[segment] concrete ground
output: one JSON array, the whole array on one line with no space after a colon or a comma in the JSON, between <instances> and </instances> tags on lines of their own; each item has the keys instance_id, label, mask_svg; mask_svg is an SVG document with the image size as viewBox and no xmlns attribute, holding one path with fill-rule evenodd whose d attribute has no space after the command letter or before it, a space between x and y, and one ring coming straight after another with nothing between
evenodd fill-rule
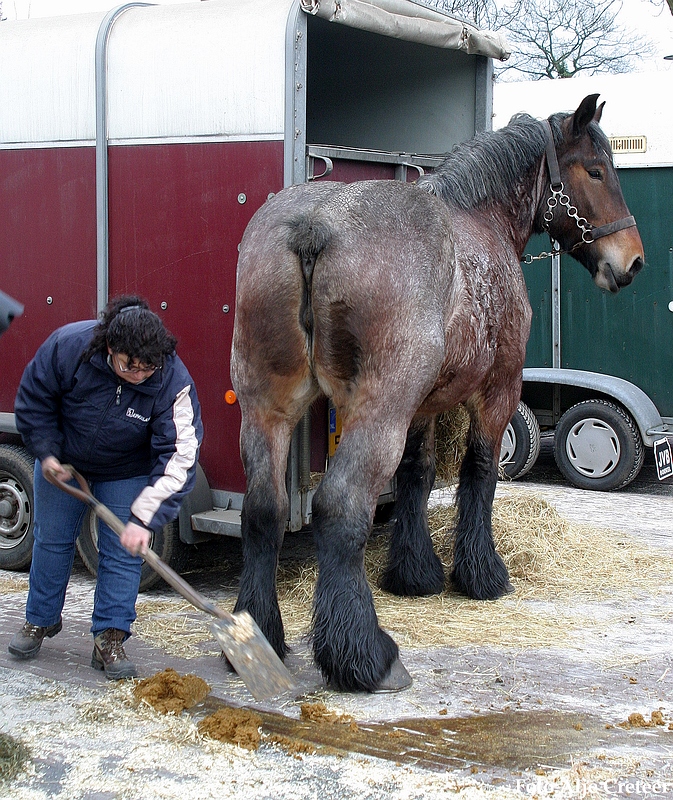
<instances>
[{"instance_id":1,"label":"concrete ground","mask_svg":"<svg viewBox=\"0 0 673 800\"><path fill-rule=\"evenodd\" d=\"M635 599L578 600L562 611L600 621L572 634L564 646L451 646L401 649L402 660L415 681L410 689L398 694L342 695L326 690L312 663L306 642L295 640L287 664L298 686L294 693L256 703L238 678L225 670L216 642L204 643L197 658L181 658L134 636L126 648L144 677L170 667L182 674L196 673L212 687L206 702L176 718L132 706L124 687L114 687L90 667L91 637L87 630L95 581L77 563L66 600L63 632L45 643L37 659L19 662L7 654L6 643L23 622L26 592L25 575L0 571L0 731L27 745L32 754L21 773L0 783L0 797L21 800L56 797L89 800L176 798L357 798L660 797L673 797L673 655L671 651L673 585L644 586ZM635 483L620 493L601 494L573 489L558 476L547 442L532 474L513 484L499 483L498 496L520 491L540 494L569 519L629 533L654 553L672 554L671 521L673 486L658 483L649 460ZM263 714L263 743L255 753L200 737L194 723L224 704L251 708ZM222 599L222 579L217 563L237 564L239 542L224 541L196 552L186 579L205 594ZM300 705L306 702L324 702L328 708L353 717L357 727L308 725L300 720ZM289 537L284 549L287 559L311 547L310 538ZM649 723L654 712L659 723L643 727L620 727L629 716L638 712ZM158 602L175 596L164 586L145 595ZM235 576L225 576L231 601L235 595ZM540 607L548 615L560 614L558 603ZM433 503L447 499L449 491L433 492Z\"/></svg>"}]
</instances>

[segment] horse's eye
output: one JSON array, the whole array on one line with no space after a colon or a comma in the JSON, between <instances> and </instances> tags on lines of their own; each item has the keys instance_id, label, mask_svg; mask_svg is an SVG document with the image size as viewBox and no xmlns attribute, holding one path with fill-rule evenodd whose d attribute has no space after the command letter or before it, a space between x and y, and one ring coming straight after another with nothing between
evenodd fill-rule
<instances>
[{"instance_id":1,"label":"horse's eye","mask_svg":"<svg viewBox=\"0 0 673 800\"><path fill-rule=\"evenodd\" d=\"M603 176L601 171L597 169L588 169L587 171L589 175L592 179L601 180Z\"/></svg>"}]
</instances>

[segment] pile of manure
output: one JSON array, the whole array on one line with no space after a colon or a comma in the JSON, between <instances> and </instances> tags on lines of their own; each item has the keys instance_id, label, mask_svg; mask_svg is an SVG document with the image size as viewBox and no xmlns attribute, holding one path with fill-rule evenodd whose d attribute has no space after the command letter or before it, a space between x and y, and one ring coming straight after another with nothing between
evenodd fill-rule
<instances>
[{"instance_id":1,"label":"pile of manure","mask_svg":"<svg viewBox=\"0 0 673 800\"><path fill-rule=\"evenodd\" d=\"M321 701L302 703L300 706L300 719L304 721L330 725L343 724L348 725L351 730L356 730L358 726L354 719L351 715L331 710Z\"/></svg>"},{"instance_id":2,"label":"pile of manure","mask_svg":"<svg viewBox=\"0 0 673 800\"><path fill-rule=\"evenodd\" d=\"M223 742L234 744L249 750L258 750L261 739L262 718L257 714L249 710L241 708L223 707L214 713L207 716L197 724L198 730L201 735Z\"/></svg>"},{"instance_id":3,"label":"pile of manure","mask_svg":"<svg viewBox=\"0 0 673 800\"><path fill-rule=\"evenodd\" d=\"M638 728L649 728L666 725L666 720L661 710L656 710L651 712L649 721L644 717L642 713L636 712L629 714L627 720L617 724L619 727L627 729ZM673 723L669 723L668 729L673 731Z\"/></svg>"},{"instance_id":4,"label":"pile of manure","mask_svg":"<svg viewBox=\"0 0 673 800\"><path fill-rule=\"evenodd\" d=\"M161 713L168 714L178 714L204 700L211 688L203 679L193 674L181 675L172 668L167 668L161 672L139 681L133 688L133 695L138 703L146 703Z\"/></svg>"}]
</instances>

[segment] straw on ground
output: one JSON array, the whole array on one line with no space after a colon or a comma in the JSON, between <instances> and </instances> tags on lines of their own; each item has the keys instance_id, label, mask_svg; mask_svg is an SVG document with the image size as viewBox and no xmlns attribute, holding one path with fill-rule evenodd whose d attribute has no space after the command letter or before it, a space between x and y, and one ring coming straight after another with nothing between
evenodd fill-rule
<instances>
[{"instance_id":1,"label":"straw on ground","mask_svg":"<svg viewBox=\"0 0 673 800\"><path fill-rule=\"evenodd\" d=\"M482 645L525 647L567 645L571 635L580 628L599 624L597 615L574 612L570 599L587 603L637 596L673 582L673 558L640 546L635 540L624 533L578 525L565 520L543 497L528 493L514 493L493 503L493 527L496 546L508 567L515 592L494 602L472 601L451 591L449 580L443 594L425 598L398 598L377 589L378 578L385 565L388 530L370 539L366 554L366 567L380 623L403 646L414 647ZM205 617L202 621L185 602L160 602L144 601L138 604L137 634L177 656L192 657L204 655L203 643L212 639ZM310 627L311 605L317 570L308 536L306 552L293 560L281 560L278 583L279 599L287 637L291 641L307 634ZM455 509L451 506L437 506L429 511L429 522L436 550L450 575Z\"/></svg>"}]
</instances>

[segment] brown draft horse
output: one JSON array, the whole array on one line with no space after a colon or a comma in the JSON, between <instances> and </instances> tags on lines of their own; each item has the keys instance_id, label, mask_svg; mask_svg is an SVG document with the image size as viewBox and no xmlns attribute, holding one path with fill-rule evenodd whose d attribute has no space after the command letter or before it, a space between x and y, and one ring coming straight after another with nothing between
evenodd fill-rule
<instances>
[{"instance_id":1,"label":"brown draft horse","mask_svg":"<svg viewBox=\"0 0 673 800\"><path fill-rule=\"evenodd\" d=\"M520 261L530 234L545 230L590 271L597 286L617 293L643 266L642 242L622 196L607 139L598 126L602 110L593 94L585 98L574 114L556 114L543 121L517 114L506 127L457 146L437 170L414 185L391 181L297 185L284 189L254 214L240 248L231 375L242 413L240 447L248 485L242 508L243 566L236 610L248 609L281 658L288 652L276 593L276 567L288 515L285 475L290 437L303 412L321 393L331 398L342 416L342 434L338 450L312 500L312 525L319 567L313 610L312 640L314 659L331 687L348 691L402 688L410 682L392 638L379 627L364 569L363 556L379 494L393 475L397 475L397 510L382 588L399 595L425 595L442 592L446 578L432 546L427 523L427 500L434 481L433 425L437 414L465 402L471 421L457 495L458 511L452 579L455 588L473 598L494 599L511 590L506 567L493 546L491 515L502 437L519 399L531 314Z\"/></svg>"}]
</instances>

